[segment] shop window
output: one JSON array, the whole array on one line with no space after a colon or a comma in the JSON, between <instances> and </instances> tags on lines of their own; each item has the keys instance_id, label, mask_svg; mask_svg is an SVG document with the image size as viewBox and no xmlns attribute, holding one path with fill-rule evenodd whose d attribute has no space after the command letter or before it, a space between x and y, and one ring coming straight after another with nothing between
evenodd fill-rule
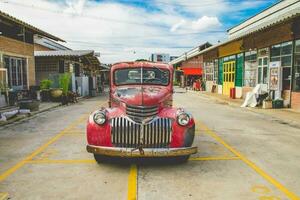
<instances>
[{"instance_id":1,"label":"shop window","mask_svg":"<svg viewBox=\"0 0 300 200\"><path fill-rule=\"evenodd\" d=\"M214 62L214 79L215 83L218 83L218 60L217 58Z\"/></svg>"},{"instance_id":2,"label":"shop window","mask_svg":"<svg viewBox=\"0 0 300 200\"><path fill-rule=\"evenodd\" d=\"M285 90L290 90L291 86L291 79L292 69L291 71L292 63L292 59L293 43L291 42L286 42L284 43L272 46L271 49L271 58L270 60L271 62L278 61L280 62L282 69L282 81L281 79L282 85L282 89Z\"/></svg>"},{"instance_id":3,"label":"shop window","mask_svg":"<svg viewBox=\"0 0 300 200\"><path fill-rule=\"evenodd\" d=\"M271 57L280 56L281 46L282 45L274 45L273 47L272 45L271 52Z\"/></svg>"},{"instance_id":4,"label":"shop window","mask_svg":"<svg viewBox=\"0 0 300 200\"><path fill-rule=\"evenodd\" d=\"M300 92L300 40L298 40L295 42L295 46L294 63L294 73L293 90L299 92Z\"/></svg>"},{"instance_id":5,"label":"shop window","mask_svg":"<svg viewBox=\"0 0 300 200\"><path fill-rule=\"evenodd\" d=\"M27 88L27 70L26 59L21 58L11 57L5 56L4 58L5 68L7 69L8 81L8 85L10 88L18 90L25 89Z\"/></svg>"},{"instance_id":6,"label":"shop window","mask_svg":"<svg viewBox=\"0 0 300 200\"><path fill-rule=\"evenodd\" d=\"M250 51L245 53L245 68L244 81L244 85L250 87L255 87L256 83L257 64L257 52L255 51Z\"/></svg>"},{"instance_id":7,"label":"shop window","mask_svg":"<svg viewBox=\"0 0 300 200\"><path fill-rule=\"evenodd\" d=\"M288 67L292 65L292 56L291 55L289 56L285 56L281 57L281 66L284 67Z\"/></svg>"},{"instance_id":8,"label":"shop window","mask_svg":"<svg viewBox=\"0 0 300 200\"><path fill-rule=\"evenodd\" d=\"M268 58L266 56L263 60L263 65L268 65Z\"/></svg>"},{"instance_id":9,"label":"shop window","mask_svg":"<svg viewBox=\"0 0 300 200\"><path fill-rule=\"evenodd\" d=\"M265 49L260 49L258 52L258 64L257 79L257 83L260 84L267 84L268 82L268 68L269 52L268 48L263 48Z\"/></svg>"},{"instance_id":10,"label":"shop window","mask_svg":"<svg viewBox=\"0 0 300 200\"><path fill-rule=\"evenodd\" d=\"M208 81L213 81L214 77L213 79L214 75L214 71L213 73L214 67L213 62L208 62L210 63L205 63L205 80Z\"/></svg>"},{"instance_id":11,"label":"shop window","mask_svg":"<svg viewBox=\"0 0 300 200\"><path fill-rule=\"evenodd\" d=\"M286 42L288 43L284 43L280 46L282 46L281 49L281 55L291 55L292 53L292 42Z\"/></svg>"}]
</instances>

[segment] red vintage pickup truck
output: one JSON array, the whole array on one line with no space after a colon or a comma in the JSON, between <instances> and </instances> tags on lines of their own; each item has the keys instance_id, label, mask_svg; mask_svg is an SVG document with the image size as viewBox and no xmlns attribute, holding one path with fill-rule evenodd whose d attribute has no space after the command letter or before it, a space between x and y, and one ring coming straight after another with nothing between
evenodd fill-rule
<instances>
[{"instance_id":1,"label":"red vintage pickup truck","mask_svg":"<svg viewBox=\"0 0 300 200\"><path fill-rule=\"evenodd\" d=\"M111 67L110 74L109 107L97 110L90 115L87 125L87 151L93 153L96 161L100 162L106 157L174 157L186 160L193 154L197 152L197 147L192 147L195 131L195 125L193 117L182 108L178 108L172 107L173 95L173 67L169 65L149 62L124 62L115 64Z\"/></svg>"}]
</instances>

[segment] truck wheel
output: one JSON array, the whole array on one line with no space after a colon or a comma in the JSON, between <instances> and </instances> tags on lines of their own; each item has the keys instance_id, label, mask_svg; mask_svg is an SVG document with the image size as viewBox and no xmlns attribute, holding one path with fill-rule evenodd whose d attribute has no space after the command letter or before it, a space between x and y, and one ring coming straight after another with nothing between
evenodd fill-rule
<instances>
[{"instance_id":1,"label":"truck wheel","mask_svg":"<svg viewBox=\"0 0 300 200\"><path fill-rule=\"evenodd\" d=\"M95 159L98 164L99 162L99 164L104 162L108 160L108 157L102 155L96 154L94 154L94 159Z\"/></svg>"}]
</instances>

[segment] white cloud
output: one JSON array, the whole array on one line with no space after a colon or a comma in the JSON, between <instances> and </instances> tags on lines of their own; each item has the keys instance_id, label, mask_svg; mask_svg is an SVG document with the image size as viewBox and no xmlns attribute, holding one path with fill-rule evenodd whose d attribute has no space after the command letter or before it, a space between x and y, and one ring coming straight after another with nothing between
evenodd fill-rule
<instances>
[{"instance_id":1,"label":"white cloud","mask_svg":"<svg viewBox=\"0 0 300 200\"><path fill-rule=\"evenodd\" d=\"M221 24L218 19L217 17L212 17L204 16L202 17L197 20L192 22L192 29L199 31L212 30L216 28L218 28L222 25Z\"/></svg>"},{"instance_id":2,"label":"white cloud","mask_svg":"<svg viewBox=\"0 0 300 200\"><path fill-rule=\"evenodd\" d=\"M83 9L86 2L86 0L67 0L66 3L68 7L64 10L65 13L78 14L82 14Z\"/></svg>"},{"instance_id":3,"label":"white cloud","mask_svg":"<svg viewBox=\"0 0 300 200\"><path fill-rule=\"evenodd\" d=\"M115 62L123 60L134 60L140 58L149 58L151 53L156 52L169 53L173 55L179 55L192 47L208 41L213 43L222 40L226 37L226 33L204 33L213 29L223 29L219 16L231 10L231 7L226 0L204 0L200 1L180 0L165 0L153 1L153 5L158 7L162 10L152 11L147 9L126 4L117 3L112 1L99 2L86 0L66 0L62 1L46 0L0 0L0 9L10 14L43 30L59 37L67 41L66 45L74 49L92 49L101 53L101 61L105 63L110 62ZM235 4L234 9L240 10L239 3ZM250 3L243 3L244 9ZM200 34L190 34L195 32Z\"/></svg>"},{"instance_id":4,"label":"white cloud","mask_svg":"<svg viewBox=\"0 0 300 200\"><path fill-rule=\"evenodd\" d=\"M176 23L171 27L170 31L173 32L178 32L182 29L187 29L201 32L205 31L214 30L221 27L222 25L218 19L217 17L202 16L197 20L185 21L187 20L182 19L177 23Z\"/></svg>"},{"instance_id":5,"label":"white cloud","mask_svg":"<svg viewBox=\"0 0 300 200\"><path fill-rule=\"evenodd\" d=\"M179 28L186 24L186 21L183 19L180 20L180 21L172 26L170 30L172 31L170 32L174 32Z\"/></svg>"}]
</instances>

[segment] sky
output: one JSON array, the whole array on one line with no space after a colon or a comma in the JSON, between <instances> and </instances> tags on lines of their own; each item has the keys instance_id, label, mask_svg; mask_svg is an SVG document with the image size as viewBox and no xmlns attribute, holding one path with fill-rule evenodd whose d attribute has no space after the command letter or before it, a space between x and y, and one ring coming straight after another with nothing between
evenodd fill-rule
<instances>
[{"instance_id":1,"label":"sky","mask_svg":"<svg viewBox=\"0 0 300 200\"><path fill-rule=\"evenodd\" d=\"M75 50L93 50L100 53L100 61L107 64L122 61L129 61L139 59L149 59L151 53L168 53L174 56L178 56L191 49L207 42L214 44L227 39L227 30L259 12L277 2L279 0L25 0L0 0L0 10L65 40L67 42L62 44Z\"/></svg>"}]
</instances>

